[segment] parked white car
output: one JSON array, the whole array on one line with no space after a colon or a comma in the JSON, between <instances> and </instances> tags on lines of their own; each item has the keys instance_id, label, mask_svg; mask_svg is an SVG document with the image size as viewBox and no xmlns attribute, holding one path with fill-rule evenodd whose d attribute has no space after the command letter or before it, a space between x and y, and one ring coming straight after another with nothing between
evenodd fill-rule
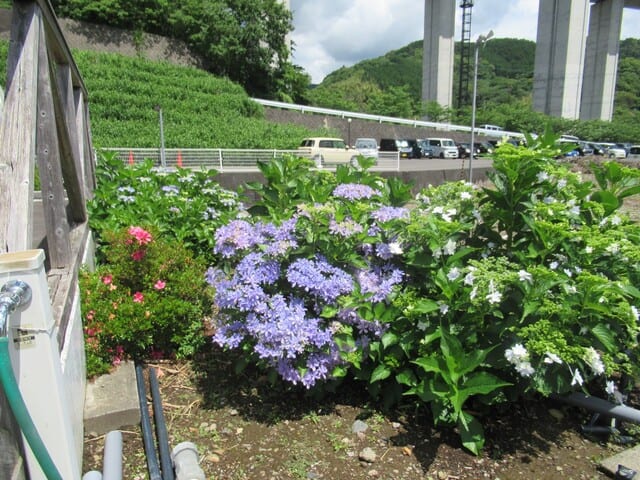
<instances>
[{"instance_id":1,"label":"parked white car","mask_svg":"<svg viewBox=\"0 0 640 480\"><path fill-rule=\"evenodd\" d=\"M303 155L313 160L318 168L322 168L327 164L340 164L349 163L354 166L357 165L357 158L361 152L346 145L343 139L339 138L323 137L303 138L299 148Z\"/></svg>"},{"instance_id":2,"label":"parked white car","mask_svg":"<svg viewBox=\"0 0 640 480\"><path fill-rule=\"evenodd\" d=\"M633 145L630 147L629 154L626 160L635 161L640 161L640 145Z\"/></svg>"},{"instance_id":3,"label":"parked white car","mask_svg":"<svg viewBox=\"0 0 640 480\"><path fill-rule=\"evenodd\" d=\"M626 158L627 152L622 148L618 147L612 143L600 143L601 146L605 148L604 156L611 158Z\"/></svg>"},{"instance_id":4,"label":"parked white car","mask_svg":"<svg viewBox=\"0 0 640 480\"><path fill-rule=\"evenodd\" d=\"M354 147L360 154L366 158L375 158L377 162L379 154L378 153L378 146L377 142L375 138L357 138L354 144Z\"/></svg>"}]
</instances>

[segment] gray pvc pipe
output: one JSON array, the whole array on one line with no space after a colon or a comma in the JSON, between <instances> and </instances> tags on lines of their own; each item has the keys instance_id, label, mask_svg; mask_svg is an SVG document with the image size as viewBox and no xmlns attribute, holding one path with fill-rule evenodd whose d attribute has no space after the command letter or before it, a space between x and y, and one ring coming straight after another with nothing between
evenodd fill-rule
<instances>
[{"instance_id":1,"label":"gray pvc pipe","mask_svg":"<svg viewBox=\"0 0 640 480\"><path fill-rule=\"evenodd\" d=\"M205 474L199 465L199 457L196 445L190 442L182 442L174 447L171 453L171 457L175 468L175 476L176 480L206 480Z\"/></svg>"},{"instance_id":2,"label":"gray pvc pipe","mask_svg":"<svg viewBox=\"0 0 640 480\"><path fill-rule=\"evenodd\" d=\"M122 464L122 455L123 447L122 432L117 430L115 431L111 431L106 435L105 442L103 464L102 480L122 480L123 471Z\"/></svg>"},{"instance_id":3,"label":"gray pvc pipe","mask_svg":"<svg viewBox=\"0 0 640 480\"><path fill-rule=\"evenodd\" d=\"M603 415L625 421L640 424L640 410L635 409L626 405L614 404L599 397L589 396L579 392L575 392L565 396L553 396L557 399L578 407L584 408Z\"/></svg>"},{"instance_id":4,"label":"gray pvc pipe","mask_svg":"<svg viewBox=\"0 0 640 480\"><path fill-rule=\"evenodd\" d=\"M84 474L82 478L82 480L102 480L102 473L94 470L95 471L90 471Z\"/></svg>"}]
</instances>

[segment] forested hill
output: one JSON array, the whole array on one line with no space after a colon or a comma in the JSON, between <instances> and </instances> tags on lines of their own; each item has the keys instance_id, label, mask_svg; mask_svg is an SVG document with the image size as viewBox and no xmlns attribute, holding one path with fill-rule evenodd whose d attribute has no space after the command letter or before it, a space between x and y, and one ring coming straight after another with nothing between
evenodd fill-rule
<instances>
[{"instance_id":1,"label":"forested hill","mask_svg":"<svg viewBox=\"0 0 640 480\"><path fill-rule=\"evenodd\" d=\"M308 103L320 106L412 118L426 115L435 120L448 120L469 121L469 105L455 112L439 109L437 105L425 106L421 102L422 60L423 46L422 41L416 41L400 49L392 51L380 57L363 61L351 67L343 67L329 74L323 81L308 93ZM527 125L518 125L519 117L530 115L531 99L535 54L535 42L519 39L496 38L486 43L480 55L477 102L480 123L495 123L517 130L526 129ZM618 68L615 109L615 119L620 120L632 118L636 124L640 118L640 39L629 38L621 41ZM458 83L459 43L456 47L454 70L454 102L458 99ZM535 115L528 120L538 120Z\"/></svg>"}]
</instances>

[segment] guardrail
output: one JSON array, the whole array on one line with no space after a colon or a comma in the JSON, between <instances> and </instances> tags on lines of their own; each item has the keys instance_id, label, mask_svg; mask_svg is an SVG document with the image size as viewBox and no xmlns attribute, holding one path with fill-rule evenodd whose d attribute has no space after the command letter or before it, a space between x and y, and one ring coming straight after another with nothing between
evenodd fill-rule
<instances>
[{"instance_id":1,"label":"guardrail","mask_svg":"<svg viewBox=\"0 0 640 480\"><path fill-rule=\"evenodd\" d=\"M442 131L471 132L471 127L446 123L442 123L377 115L318 107L281 102L256 98L252 98L252 100L264 106L298 111L302 113L316 113L326 115L336 116L342 118L360 119L374 121L380 123L389 123L413 126L431 128ZM505 136L516 138L525 138L521 132L515 132L475 127L474 130L475 134L501 138Z\"/></svg>"},{"instance_id":2,"label":"guardrail","mask_svg":"<svg viewBox=\"0 0 640 480\"><path fill-rule=\"evenodd\" d=\"M128 164L140 163L148 159L152 159L155 167L162 168L195 168L204 167L208 169L215 169L221 172L227 171L258 170L257 165L258 161L266 162L287 156L305 157L306 152L299 150L258 149L164 149L164 166L160 148L106 148L102 150L116 153L119 159ZM398 152L380 152L377 164L372 170L383 171L387 170L400 171L400 164ZM328 163L325 167L329 169L335 168L335 164Z\"/></svg>"}]
</instances>

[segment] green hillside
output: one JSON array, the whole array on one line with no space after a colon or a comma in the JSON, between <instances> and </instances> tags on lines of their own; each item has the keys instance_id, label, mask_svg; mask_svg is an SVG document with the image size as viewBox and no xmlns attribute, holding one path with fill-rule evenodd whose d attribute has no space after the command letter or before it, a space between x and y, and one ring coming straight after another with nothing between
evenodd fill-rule
<instances>
[{"instance_id":1,"label":"green hillside","mask_svg":"<svg viewBox=\"0 0 640 480\"><path fill-rule=\"evenodd\" d=\"M83 51L72 51L88 91L93 139L95 147L157 147L159 139L159 116L154 107L160 105L163 111L165 142L167 148L294 148L299 145L300 139L313 133L304 127L271 123L265 120L263 108L250 100L244 89L235 83L194 68L177 66L164 62L155 62L114 54ZM8 42L0 42L0 58L6 59ZM6 77L6 60L2 60L0 68L1 79Z\"/></svg>"},{"instance_id":2,"label":"green hillside","mask_svg":"<svg viewBox=\"0 0 640 480\"><path fill-rule=\"evenodd\" d=\"M519 39L494 39L486 43L481 52L478 73L477 114L478 123L498 124L509 130L522 131L541 131L545 123L551 123L554 129L566 133L570 131L583 137L604 140L640 139L640 39L621 40L614 117L614 122L579 122L547 117L531 110L531 101L535 53L535 42ZM328 75L323 82L308 92L308 103L317 106L362 111L376 114L414 118L426 116L435 121L448 121L464 124L470 124L470 104L464 104L451 110L443 109L436 105L424 105L421 100L422 60L422 41L417 41L377 58L365 60L351 67L344 67ZM454 100L457 105L459 77L459 43L456 47L454 75Z\"/></svg>"}]
</instances>

